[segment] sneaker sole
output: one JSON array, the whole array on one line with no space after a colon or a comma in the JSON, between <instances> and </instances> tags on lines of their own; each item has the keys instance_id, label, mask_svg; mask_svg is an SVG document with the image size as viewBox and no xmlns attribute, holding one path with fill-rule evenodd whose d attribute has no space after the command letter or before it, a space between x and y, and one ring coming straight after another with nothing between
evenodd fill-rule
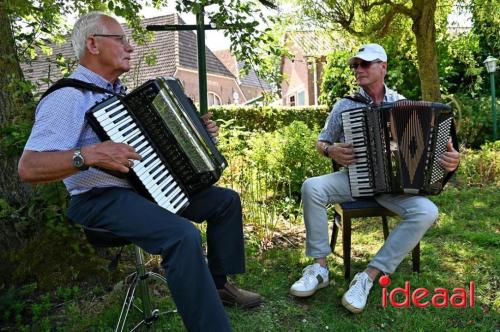
<instances>
[{"instance_id":1,"label":"sneaker sole","mask_svg":"<svg viewBox=\"0 0 500 332\"><path fill-rule=\"evenodd\" d=\"M345 296L343 296L341 302L344 307L352 313L353 313L357 314L362 312L365 309L363 308L357 308L348 303L345 299Z\"/></svg>"},{"instance_id":2,"label":"sneaker sole","mask_svg":"<svg viewBox=\"0 0 500 332\"><path fill-rule=\"evenodd\" d=\"M315 289L308 291L300 291L292 289L290 289L290 293L295 296L298 297L308 297L313 295L317 290L327 287L329 284L329 282L328 281L318 284L318 285Z\"/></svg>"}]
</instances>

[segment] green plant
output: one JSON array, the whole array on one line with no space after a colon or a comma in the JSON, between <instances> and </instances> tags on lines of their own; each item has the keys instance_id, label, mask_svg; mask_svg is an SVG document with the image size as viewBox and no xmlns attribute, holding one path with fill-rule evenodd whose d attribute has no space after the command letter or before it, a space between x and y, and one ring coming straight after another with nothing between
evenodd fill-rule
<instances>
[{"instance_id":1,"label":"green plant","mask_svg":"<svg viewBox=\"0 0 500 332\"><path fill-rule=\"evenodd\" d=\"M271 132L291 124L294 121L301 121L307 124L308 128L312 129L317 126L323 126L330 109L324 106L294 107L246 106L223 106L211 107L210 110L214 114L213 119L217 121L231 121L231 126L239 128L248 131L254 131L258 130L267 132Z\"/></svg>"},{"instance_id":2,"label":"green plant","mask_svg":"<svg viewBox=\"0 0 500 332\"><path fill-rule=\"evenodd\" d=\"M461 161L457 173L457 180L462 184L468 186L482 186L494 184L500 187L500 141L489 143L483 145L480 150L464 149L461 153Z\"/></svg>"},{"instance_id":3,"label":"green plant","mask_svg":"<svg viewBox=\"0 0 500 332\"><path fill-rule=\"evenodd\" d=\"M485 143L492 140L492 136L493 130L490 98L488 95L484 95L473 97L463 94L457 94L453 97L461 104L461 112L458 124L458 135L460 142L470 148L478 148ZM500 102L497 101L497 108L500 107Z\"/></svg>"},{"instance_id":4,"label":"green plant","mask_svg":"<svg viewBox=\"0 0 500 332\"><path fill-rule=\"evenodd\" d=\"M347 49L349 50L335 50L327 56L327 62L324 68L323 77L322 75L321 93L319 100L322 104L326 104L331 108L336 101L345 96L355 91L356 89L356 82L353 74L348 65L348 61L354 52L354 50Z\"/></svg>"}]
</instances>

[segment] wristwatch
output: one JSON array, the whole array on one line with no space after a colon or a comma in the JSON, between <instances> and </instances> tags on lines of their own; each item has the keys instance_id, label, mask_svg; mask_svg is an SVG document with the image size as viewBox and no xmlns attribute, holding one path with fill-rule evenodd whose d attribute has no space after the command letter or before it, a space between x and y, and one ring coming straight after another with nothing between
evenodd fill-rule
<instances>
[{"instance_id":1,"label":"wristwatch","mask_svg":"<svg viewBox=\"0 0 500 332\"><path fill-rule=\"evenodd\" d=\"M81 154L81 150L79 147L75 149L74 154L72 159L73 161L73 166L78 169L83 171L88 169L90 167L86 165L85 166L85 161L83 155Z\"/></svg>"},{"instance_id":2,"label":"wristwatch","mask_svg":"<svg viewBox=\"0 0 500 332\"><path fill-rule=\"evenodd\" d=\"M329 151L328 149L330 146L326 144L323 147L323 153L325 157L329 157Z\"/></svg>"}]
</instances>

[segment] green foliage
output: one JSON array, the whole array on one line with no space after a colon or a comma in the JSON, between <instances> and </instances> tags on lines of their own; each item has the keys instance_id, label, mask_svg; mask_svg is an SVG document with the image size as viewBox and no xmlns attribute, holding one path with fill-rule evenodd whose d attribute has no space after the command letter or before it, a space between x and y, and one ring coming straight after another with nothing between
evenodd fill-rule
<instances>
[{"instance_id":1,"label":"green foliage","mask_svg":"<svg viewBox=\"0 0 500 332\"><path fill-rule=\"evenodd\" d=\"M93 249L86 240L80 227L75 227L68 222L65 215L68 198L68 194L61 182L37 186L32 199L27 205L17 208L8 205L6 201L0 199L0 218L7 223L13 224L17 233L22 235L23 246L19 249L8 250L0 254L0 259L3 263L0 267L0 284L17 285L29 282L36 282L39 289L52 289L67 282L97 277L97 278L110 277L102 273L100 259L95 256Z\"/></svg>"},{"instance_id":2,"label":"green foliage","mask_svg":"<svg viewBox=\"0 0 500 332\"><path fill-rule=\"evenodd\" d=\"M290 124L294 121L300 121L305 123L311 129L318 126L323 126L329 111L326 106L297 107L243 106L218 106L209 108L212 113L215 121L228 121L232 120L231 125L250 131L260 130L268 132L274 131Z\"/></svg>"},{"instance_id":3,"label":"green foliage","mask_svg":"<svg viewBox=\"0 0 500 332\"><path fill-rule=\"evenodd\" d=\"M319 130L316 125L312 130L304 123L300 121L295 121L288 125L271 132L254 131L254 132L245 131L243 127L234 127L234 120L221 123L220 149L230 164L220 181L221 185L230 187L239 192L241 197L246 223L251 225L264 241L271 239L278 226L284 222L296 223L300 221L301 211L297 204L300 199L300 189L304 180L309 177L331 172L331 163L325 158L320 156L315 149L315 144Z\"/></svg>"},{"instance_id":4,"label":"green foliage","mask_svg":"<svg viewBox=\"0 0 500 332\"><path fill-rule=\"evenodd\" d=\"M25 121L19 121L6 126L0 127L0 151L4 152L6 156L12 157L17 156L21 153L28 138L31 131L32 124Z\"/></svg>"},{"instance_id":5,"label":"green foliage","mask_svg":"<svg viewBox=\"0 0 500 332\"><path fill-rule=\"evenodd\" d=\"M321 157L317 152L315 148L318 130L317 128L310 130L303 122L297 121L293 121L290 125L271 133L263 133L253 136L249 142L249 148L247 154L247 159L251 167L261 173L267 173L268 187L273 188L281 188L282 191L293 197L300 197L300 189L304 180L309 177L321 174L327 173L331 165L327 159Z\"/></svg>"},{"instance_id":6,"label":"green foliage","mask_svg":"<svg viewBox=\"0 0 500 332\"><path fill-rule=\"evenodd\" d=\"M458 120L459 127L458 136L460 142L470 148L478 148L487 141L492 141L493 131L492 111L491 106L491 101L489 96L477 96L475 98L465 94L458 94L454 96L460 105L461 112L460 112ZM499 109L499 104L497 100L497 109Z\"/></svg>"},{"instance_id":7,"label":"green foliage","mask_svg":"<svg viewBox=\"0 0 500 332\"><path fill-rule=\"evenodd\" d=\"M473 27L472 31L479 39L480 51L481 49L480 59L484 59L489 55L497 56L500 52L500 40L498 37L500 33L500 8L496 0L473 0L465 2L472 15Z\"/></svg>"},{"instance_id":8,"label":"green foliage","mask_svg":"<svg viewBox=\"0 0 500 332\"><path fill-rule=\"evenodd\" d=\"M493 185L500 186L500 141L489 143L483 145L480 150L464 149L461 152L461 159L459 167L457 171L457 181L465 186L480 186Z\"/></svg>"},{"instance_id":9,"label":"green foliage","mask_svg":"<svg viewBox=\"0 0 500 332\"><path fill-rule=\"evenodd\" d=\"M330 109L336 101L347 95L348 95L356 90L356 82L353 74L348 65L348 61L354 52L354 50L335 50L327 56L327 63L324 69L320 91L322 91L319 97L319 103L327 105Z\"/></svg>"}]
</instances>

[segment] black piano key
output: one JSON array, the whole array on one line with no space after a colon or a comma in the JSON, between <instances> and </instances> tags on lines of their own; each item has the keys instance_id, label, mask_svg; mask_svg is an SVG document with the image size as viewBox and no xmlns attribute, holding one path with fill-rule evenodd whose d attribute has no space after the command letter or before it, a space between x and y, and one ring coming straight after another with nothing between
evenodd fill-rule
<instances>
[{"instance_id":1,"label":"black piano key","mask_svg":"<svg viewBox=\"0 0 500 332\"><path fill-rule=\"evenodd\" d=\"M118 131L123 131L124 129L128 129L131 123L133 123L133 120L131 119L118 128Z\"/></svg>"},{"instance_id":2,"label":"black piano key","mask_svg":"<svg viewBox=\"0 0 500 332\"><path fill-rule=\"evenodd\" d=\"M164 181L165 181L166 178L170 176L170 174L166 172L161 172L158 174L163 174L163 176L155 183L158 185L159 185Z\"/></svg>"},{"instance_id":3,"label":"black piano key","mask_svg":"<svg viewBox=\"0 0 500 332\"><path fill-rule=\"evenodd\" d=\"M130 134L136 129L137 129L137 126L135 123L128 129L126 129L128 130L124 132L123 135L124 137L128 137L126 136Z\"/></svg>"},{"instance_id":4,"label":"black piano key","mask_svg":"<svg viewBox=\"0 0 500 332\"><path fill-rule=\"evenodd\" d=\"M127 139L127 144L131 145L133 142L141 137L143 137L141 133L140 132L138 133L128 140ZM126 136L132 132L133 130L133 129L131 130L126 133L124 133L124 136Z\"/></svg>"},{"instance_id":5,"label":"black piano key","mask_svg":"<svg viewBox=\"0 0 500 332\"><path fill-rule=\"evenodd\" d=\"M150 159L152 160L147 161L144 165L144 167L147 167L153 163L156 159L154 158ZM148 155L147 157L151 154L153 154L153 151L151 151Z\"/></svg>"},{"instance_id":6,"label":"black piano key","mask_svg":"<svg viewBox=\"0 0 500 332\"><path fill-rule=\"evenodd\" d=\"M124 109L120 107L120 108L113 112L109 114L108 115L108 116L110 119L114 117L118 114L124 111Z\"/></svg>"},{"instance_id":7,"label":"black piano key","mask_svg":"<svg viewBox=\"0 0 500 332\"><path fill-rule=\"evenodd\" d=\"M148 144L146 144L146 145L142 147L142 148L137 151L135 152L139 154L140 154L146 149L151 146ZM145 157L143 157L143 159L144 161Z\"/></svg>"}]
</instances>

